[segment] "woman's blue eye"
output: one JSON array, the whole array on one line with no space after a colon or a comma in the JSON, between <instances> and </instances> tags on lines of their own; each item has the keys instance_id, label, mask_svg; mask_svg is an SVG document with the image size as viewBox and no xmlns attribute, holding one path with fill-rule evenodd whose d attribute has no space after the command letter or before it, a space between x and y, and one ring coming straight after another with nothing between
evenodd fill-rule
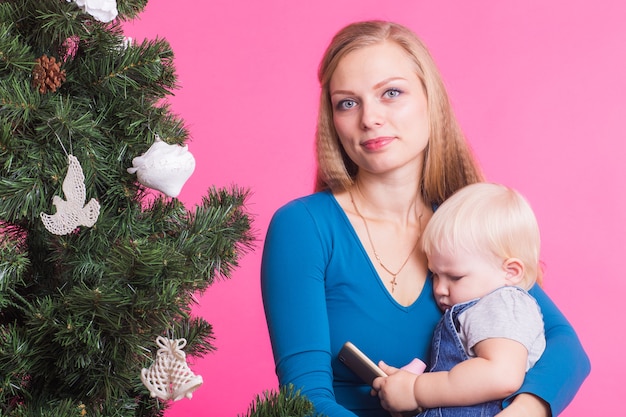
<instances>
[{"instance_id":1,"label":"woman's blue eye","mask_svg":"<svg viewBox=\"0 0 626 417\"><path fill-rule=\"evenodd\" d=\"M343 100L337 103L337 109L342 110L347 110L352 108L356 106L356 102L355 101L350 99L345 99L347 100Z\"/></svg>"},{"instance_id":2,"label":"woman's blue eye","mask_svg":"<svg viewBox=\"0 0 626 417\"><path fill-rule=\"evenodd\" d=\"M384 95L389 98L393 98L398 97L401 93L402 92L398 89L396 88L392 88L385 91Z\"/></svg>"}]
</instances>

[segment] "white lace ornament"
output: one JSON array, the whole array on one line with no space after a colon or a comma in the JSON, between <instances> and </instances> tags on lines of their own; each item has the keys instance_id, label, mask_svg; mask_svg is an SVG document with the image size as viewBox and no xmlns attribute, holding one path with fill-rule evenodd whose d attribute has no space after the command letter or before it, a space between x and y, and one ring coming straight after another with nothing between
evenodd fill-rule
<instances>
[{"instance_id":1,"label":"white lace ornament","mask_svg":"<svg viewBox=\"0 0 626 417\"><path fill-rule=\"evenodd\" d=\"M149 149L142 155L133 159L133 167L126 169L131 174L137 173L137 178L139 182L147 187L160 191L170 197L174 197L178 196L184 184L194 171L195 167L195 160L192 154L188 150L187 145L182 146L174 144L168 144L162 141L158 135L155 135L155 141Z\"/></svg>"},{"instance_id":2,"label":"white lace ornament","mask_svg":"<svg viewBox=\"0 0 626 417\"><path fill-rule=\"evenodd\" d=\"M69 2L73 1L84 11L89 14L97 20L107 23L111 21L117 17L118 13L116 0L66 0Z\"/></svg>"},{"instance_id":3,"label":"white lace ornament","mask_svg":"<svg viewBox=\"0 0 626 417\"><path fill-rule=\"evenodd\" d=\"M186 339L169 339L159 336L156 340L156 344L160 347L157 353L157 357L154 363L148 368L143 368L141 372L141 379L143 383L150 392L152 397L157 397L163 400L167 400L171 399L177 401L185 397L192 399L192 394L203 382L202 377L193 373L189 368L186 362L186 356L182 349L187 343Z\"/></svg>"},{"instance_id":4,"label":"white lace ornament","mask_svg":"<svg viewBox=\"0 0 626 417\"><path fill-rule=\"evenodd\" d=\"M52 233L58 235L65 235L71 232L79 226L93 227L99 215L100 205L96 199L92 199L85 205L86 195L85 180L82 168L77 158L72 155L68 155L69 164L67 173L62 185L62 189L67 201L55 195L52 200L53 204L56 208L56 213L52 215L41 212L40 216L46 229Z\"/></svg>"}]
</instances>

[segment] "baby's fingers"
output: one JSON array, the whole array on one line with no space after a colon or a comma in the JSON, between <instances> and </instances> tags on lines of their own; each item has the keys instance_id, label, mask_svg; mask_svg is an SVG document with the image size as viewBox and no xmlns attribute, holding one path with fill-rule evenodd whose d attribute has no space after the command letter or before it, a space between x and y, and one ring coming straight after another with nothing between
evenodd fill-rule
<instances>
[{"instance_id":1,"label":"baby's fingers","mask_svg":"<svg viewBox=\"0 0 626 417\"><path fill-rule=\"evenodd\" d=\"M378 395L378 392L382 387L386 378L387 377L378 377L373 380L372 385L371 395L374 396Z\"/></svg>"},{"instance_id":2,"label":"baby's fingers","mask_svg":"<svg viewBox=\"0 0 626 417\"><path fill-rule=\"evenodd\" d=\"M391 375L397 372L399 369L392 366L388 365L383 361L381 360L378 364L379 368L388 375Z\"/></svg>"}]
</instances>

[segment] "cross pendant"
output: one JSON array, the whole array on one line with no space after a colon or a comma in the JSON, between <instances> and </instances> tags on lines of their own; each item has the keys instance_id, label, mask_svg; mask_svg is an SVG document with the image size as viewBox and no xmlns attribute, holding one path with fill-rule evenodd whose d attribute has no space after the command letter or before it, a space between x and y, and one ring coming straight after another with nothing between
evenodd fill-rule
<instances>
[{"instance_id":1,"label":"cross pendant","mask_svg":"<svg viewBox=\"0 0 626 417\"><path fill-rule=\"evenodd\" d=\"M391 285L391 292L394 293L395 288L397 284L396 279L396 275L393 275L393 279L390 281Z\"/></svg>"}]
</instances>

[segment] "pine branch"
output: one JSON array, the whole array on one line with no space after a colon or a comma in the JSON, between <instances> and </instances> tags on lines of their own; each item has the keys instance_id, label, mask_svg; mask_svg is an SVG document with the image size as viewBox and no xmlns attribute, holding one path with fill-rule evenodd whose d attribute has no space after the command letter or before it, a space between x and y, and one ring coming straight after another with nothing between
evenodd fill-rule
<instances>
[{"instance_id":1,"label":"pine branch","mask_svg":"<svg viewBox=\"0 0 626 417\"><path fill-rule=\"evenodd\" d=\"M241 417L324 417L320 414L317 414L314 409L313 404L290 384L289 386L281 386L279 392L271 391L267 391L261 396L257 395L246 414Z\"/></svg>"},{"instance_id":2,"label":"pine branch","mask_svg":"<svg viewBox=\"0 0 626 417\"><path fill-rule=\"evenodd\" d=\"M31 47L27 44L22 42L20 38L15 36L16 28L13 22L14 15L14 11L11 5L7 3L0 3L0 74L9 74L13 71L21 73L30 73L34 64L29 58L32 54Z\"/></svg>"},{"instance_id":3,"label":"pine branch","mask_svg":"<svg viewBox=\"0 0 626 417\"><path fill-rule=\"evenodd\" d=\"M0 222L0 231L3 233L0 236L0 324L10 322L10 309L16 305L12 302L12 297L7 294L8 290L13 290L17 287L25 285L25 276L30 266L30 261L24 249L24 231L18 227Z\"/></svg>"}]
</instances>

